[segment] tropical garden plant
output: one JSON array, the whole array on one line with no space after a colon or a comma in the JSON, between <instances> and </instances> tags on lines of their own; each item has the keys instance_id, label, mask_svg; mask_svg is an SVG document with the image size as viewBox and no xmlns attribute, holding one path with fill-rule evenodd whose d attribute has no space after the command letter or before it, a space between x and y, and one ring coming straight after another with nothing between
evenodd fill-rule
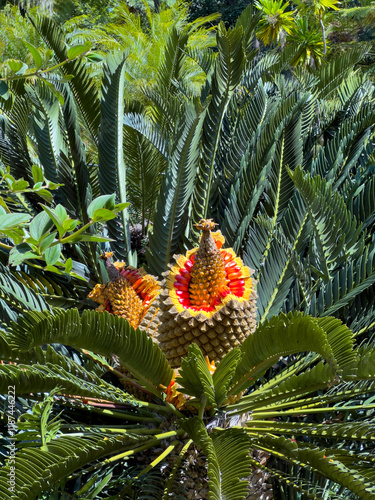
<instances>
[{"instance_id":1,"label":"tropical garden plant","mask_svg":"<svg viewBox=\"0 0 375 500\"><path fill-rule=\"evenodd\" d=\"M1 446L0 490L3 498L109 498L186 498L192 493L182 489L199 455L205 458L194 487L202 498L247 498L252 467L271 474L276 498L374 498L373 452L375 353L373 346L375 274L374 86L356 67L367 49L361 47L318 69L290 68L297 48L260 56L252 46L259 17L249 6L229 31L220 23L216 37L217 51L190 49L185 29L171 28L154 85L144 88L145 102L124 101L125 56L112 53L105 62L100 95L87 70L86 54L69 61L63 33L49 18L32 18L33 24L55 57L54 90L41 79L7 79L7 95L0 100L0 153L2 172L0 225L12 220L11 227L1 226L0 335L3 440ZM131 243L131 218L139 221L149 241L141 270ZM198 94L186 85L185 61L192 58L207 76ZM17 417L18 431L13 435L11 412ZM14 464L9 457L13 442L16 448ZM14 484L8 481L15 469Z\"/></svg>"}]
</instances>

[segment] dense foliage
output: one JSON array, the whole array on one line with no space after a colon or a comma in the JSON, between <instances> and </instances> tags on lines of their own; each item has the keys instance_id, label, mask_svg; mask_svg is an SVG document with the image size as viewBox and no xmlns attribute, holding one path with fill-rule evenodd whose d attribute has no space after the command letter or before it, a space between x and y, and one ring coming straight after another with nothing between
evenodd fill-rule
<instances>
[{"instance_id":1,"label":"dense foliage","mask_svg":"<svg viewBox=\"0 0 375 500\"><path fill-rule=\"evenodd\" d=\"M304 44L290 43L262 52L254 47L265 12L247 7L231 28L204 25L216 16L188 22L186 6L178 3L155 14L147 5L144 19L124 5L112 14L111 25L98 25L91 35L77 27L93 12L77 12L84 16L62 27L49 17L30 12L25 18L16 18L27 42L22 52L5 52L0 87L0 379L2 440L0 444L0 490L2 498L12 498L12 477L16 498L144 498L188 497L179 483L189 472L188 457L200 452L208 466L199 472L203 481L208 474L208 498L246 498L252 466L271 474L276 498L374 498L375 246L374 84L360 64L368 54L368 45L359 45L327 63L322 52L312 65ZM156 338L143 323L136 329L125 318L96 310L87 296L95 284L111 281L111 271L98 256L111 248L116 258L136 267L141 264L161 281L176 254L184 254L200 243L197 222L214 218L233 251L254 271L257 282L257 329L212 368L195 342L191 344L174 385L174 373ZM12 416L18 417L18 428L13 437ZM261 450L268 459L260 460L253 450ZM149 326L158 316L157 300ZM299 21L300 31L310 28ZM15 445L15 459L8 458Z\"/></svg>"}]
</instances>

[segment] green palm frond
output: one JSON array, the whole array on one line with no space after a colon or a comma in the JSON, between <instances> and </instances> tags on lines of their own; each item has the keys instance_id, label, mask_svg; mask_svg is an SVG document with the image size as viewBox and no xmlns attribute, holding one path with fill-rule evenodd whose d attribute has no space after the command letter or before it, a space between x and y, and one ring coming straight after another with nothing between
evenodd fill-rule
<instances>
[{"instance_id":1,"label":"green palm frond","mask_svg":"<svg viewBox=\"0 0 375 500\"><path fill-rule=\"evenodd\" d=\"M100 131L98 147L99 159L99 182L102 195L109 195L113 193L117 195L118 203L127 203L126 174L123 153L123 127L124 105L125 57L112 57L107 58L107 63L104 68L104 76L102 86L102 97ZM113 240L113 246L118 256L126 260L128 264L134 265L130 242L129 221L127 211L123 210L118 217L107 222L108 233Z\"/></svg>"},{"instance_id":2,"label":"green palm frond","mask_svg":"<svg viewBox=\"0 0 375 500\"><path fill-rule=\"evenodd\" d=\"M332 192L332 186L319 176L303 176L302 169L296 169L294 173L290 173L292 179L305 201L313 225L317 252L315 264L325 281L330 278L332 270L350 256L357 257L363 251L364 239L362 233L362 228L347 210L342 196L337 192Z\"/></svg>"},{"instance_id":3,"label":"green palm frond","mask_svg":"<svg viewBox=\"0 0 375 500\"><path fill-rule=\"evenodd\" d=\"M94 142L97 142L98 133L100 121L100 103L96 87L94 83L88 74L84 63L79 60L69 62L61 68L65 75L74 75L74 77L69 83L69 85L89 131ZM67 50L64 33L58 25L50 18L46 16L40 16L34 19L29 18L46 43L49 48L53 50L58 63L60 63L67 60Z\"/></svg>"},{"instance_id":4,"label":"green palm frond","mask_svg":"<svg viewBox=\"0 0 375 500\"><path fill-rule=\"evenodd\" d=\"M326 477L346 487L365 500L370 500L373 496L375 489L373 481L375 473L371 472L371 455L366 455L348 454L341 450L327 450L318 448L308 444L282 437L275 437L269 434L263 436L255 437L251 436L251 440L254 446L266 451L282 454L283 459L295 464L302 463L308 463L312 469ZM364 467L365 472L361 474L361 467Z\"/></svg>"},{"instance_id":5,"label":"green palm frond","mask_svg":"<svg viewBox=\"0 0 375 500\"><path fill-rule=\"evenodd\" d=\"M71 361L70 369L75 371L73 373L68 371L54 363L46 363L46 366L21 364L13 365L0 365L0 383L1 393L6 393L8 386L12 386L17 387L17 394L24 394L47 393L58 387L57 394L61 395L86 397L102 399L116 403L130 404L134 401L133 397L128 395L121 390L114 388L112 384L107 383L95 375L84 369L77 364Z\"/></svg>"},{"instance_id":6,"label":"green palm frond","mask_svg":"<svg viewBox=\"0 0 375 500\"><path fill-rule=\"evenodd\" d=\"M15 100L8 118L7 126L4 133L0 128L0 159L6 167L10 167L11 174L16 178L22 178L31 183L32 183L32 161L30 157L27 145L27 139L28 121L30 113L30 103L25 97L17 96Z\"/></svg>"},{"instance_id":7,"label":"green palm frond","mask_svg":"<svg viewBox=\"0 0 375 500\"><path fill-rule=\"evenodd\" d=\"M290 154L290 145L286 143L283 134L284 129L290 125L290 132L293 143L298 148L299 137L292 134L298 134L298 130L294 133L293 128L299 124L295 120L295 115L300 113L301 109L308 98L308 94L300 96L292 94L283 99L277 98L268 110L267 119L257 129L253 136L246 152L241 161L241 167L238 171L231 188L230 199L223 223L223 232L236 251L240 249L246 234L247 229L256 209L259 200L267 185L264 181L260 183L260 179L266 178L271 175L272 165L275 160L274 169L279 167L279 175L275 172L273 177L276 182L275 200L283 202L279 207L284 209L286 201L277 197L277 191L280 192L281 182L286 185L285 176L275 158L278 141L281 141L279 155L284 153L286 146ZM289 159L294 162L301 156L297 154L295 159ZM276 213L274 217L279 218L280 214Z\"/></svg>"},{"instance_id":8,"label":"green palm frond","mask_svg":"<svg viewBox=\"0 0 375 500\"><path fill-rule=\"evenodd\" d=\"M89 433L82 437L66 436L60 436L49 442L47 450L38 450L31 448L19 451L15 460L15 466L18 472L15 486L18 495L22 495L30 500L35 499L44 492L49 490L51 485L67 477L75 471L80 469L88 463L122 451L131 449L135 442L143 439L132 434L108 435L101 433ZM8 465L1 469L0 476L0 490L4 500L12 499L12 494L9 490L7 479L10 470Z\"/></svg>"},{"instance_id":9,"label":"green palm frond","mask_svg":"<svg viewBox=\"0 0 375 500\"><path fill-rule=\"evenodd\" d=\"M225 114L236 87L240 82L245 62L244 50L242 45L243 31L242 27L226 31L223 23L220 23L217 34L218 55L215 61L215 71L212 80L211 92L212 96L208 106L206 118L203 126L202 145L202 157L197 178L192 209L192 217L194 222L207 217L209 213L211 190L214 179L214 170L215 160L219 146Z\"/></svg>"},{"instance_id":10,"label":"green palm frond","mask_svg":"<svg viewBox=\"0 0 375 500\"><path fill-rule=\"evenodd\" d=\"M310 308L310 314L325 316L333 315L342 308L348 305L359 295L363 292L372 287L375 282L375 247L373 245L365 248L361 256L356 261L351 261L332 274L328 281L320 286L319 290L312 298Z\"/></svg>"},{"instance_id":11,"label":"green palm frond","mask_svg":"<svg viewBox=\"0 0 375 500\"><path fill-rule=\"evenodd\" d=\"M49 180L55 183L59 183L59 172L60 151L63 150L63 140L59 126L60 114L60 109L59 102L55 97L47 86L42 82L34 86L26 85L25 87L33 104L33 128L35 133L38 150L38 156L44 171L45 177Z\"/></svg>"},{"instance_id":12,"label":"green palm frond","mask_svg":"<svg viewBox=\"0 0 375 500\"><path fill-rule=\"evenodd\" d=\"M196 179L199 157L199 144L205 112L201 109L198 103L196 107L188 106L184 107L184 114L179 121L176 133L176 141L170 154L167 168L158 199L154 219L153 232L150 236L148 259L150 269L153 273L160 274L165 270L173 255L177 251L180 240L185 231L186 225L187 212L194 190L194 183Z\"/></svg>"},{"instance_id":13,"label":"green palm frond","mask_svg":"<svg viewBox=\"0 0 375 500\"><path fill-rule=\"evenodd\" d=\"M340 321L330 317L327 324L320 320L305 316L300 313L280 315L262 323L251 336L247 338L241 346L242 357L237 366L228 394L235 394L252 385L252 380L260 376L278 360L281 355L306 351L310 351L318 353L327 361L334 371L338 370L340 365L349 363L354 357L352 335L349 329L343 326Z\"/></svg>"},{"instance_id":14,"label":"green palm frond","mask_svg":"<svg viewBox=\"0 0 375 500\"><path fill-rule=\"evenodd\" d=\"M8 268L0 264L0 296L2 300L3 308L9 308L17 313L29 311L46 311L50 310L50 307L40 294L31 289L20 280L16 276L10 272Z\"/></svg>"},{"instance_id":15,"label":"green palm frond","mask_svg":"<svg viewBox=\"0 0 375 500\"><path fill-rule=\"evenodd\" d=\"M202 449L207 457L210 493L210 498L217 500L222 498L243 499L246 494L248 482L246 479L251 471L250 460L248 453L248 444L246 434L242 429L230 429L209 435L201 420L197 416L190 419L179 420L181 426Z\"/></svg>"},{"instance_id":16,"label":"green palm frond","mask_svg":"<svg viewBox=\"0 0 375 500\"><path fill-rule=\"evenodd\" d=\"M86 349L105 356L111 356L113 352L118 356L120 363L136 377L147 385L152 384L157 387L161 384L167 387L172 376L172 371L159 347L149 338L145 332L134 330L126 320L111 314L85 310L80 318L78 310L70 309L69 311L61 312L57 311L53 314L49 312L41 313L34 312L26 314L19 320L19 324L13 323L10 328L9 342L12 348L24 351L40 345L56 342L65 344L80 349Z\"/></svg>"}]
</instances>

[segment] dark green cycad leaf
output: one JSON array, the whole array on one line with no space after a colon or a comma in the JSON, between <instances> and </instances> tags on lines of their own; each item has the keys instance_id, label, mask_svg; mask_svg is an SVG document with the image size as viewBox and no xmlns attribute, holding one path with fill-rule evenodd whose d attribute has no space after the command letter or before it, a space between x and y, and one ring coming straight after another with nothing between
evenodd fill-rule
<instances>
[{"instance_id":1,"label":"dark green cycad leaf","mask_svg":"<svg viewBox=\"0 0 375 500\"><path fill-rule=\"evenodd\" d=\"M338 87L349 75L353 71L353 67L362 59L368 49L366 46L359 46L354 49L346 51L343 55L337 58L330 63L322 65L321 69L317 72L318 80L317 89L319 93L318 96L320 99L327 98L331 93L335 91Z\"/></svg>"},{"instance_id":2,"label":"dark green cycad leaf","mask_svg":"<svg viewBox=\"0 0 375 500\"><path fill-rule=\"evenodd\" d=\"M78 60L66 63L61 69L65 75L74 75L74 78L69 81L69 85L93 140L96 142L99 128L100 116L100 103L96 87L88 73L84 61ZM67 60L67 48L64 34L59 26L50 18L46 16L39 16L35 19L30 19L33 24L44 40L48 47L53 50L56 58L59 63Z\"/></svg>"},{"instance_id":3,"label":"dark green cycad leaf","mask_svg":"<svg viewBox=\"0 0 375 500\"><path fill-rule=\"evenodd\" d=\"M125 63L125 57L114 57L110 56L104 68L104 76L102 86L102 96L100 131L98 147L99 157L99 182L102 195L117 193L118 203L126 203L127 199L126 188L126 173L123 154L123 127L124 105ZM130 241L129 222L127 211L123 210L117 218L107 222L109 236L114 240L112 245L118 256L126 260L128 264L136 264L133 260Z\"/></svg>"},{"instance_id":4,"label":"dark green cycad leaf","mask_svg":"<svg viewBox=\"0 0 375 500\"><path fill-rule=\"evenodd\" d=\"M60 106L58 101L47 86L42 82L38 82L35 86L26 85L25 88L33 105L33 126L38 148L38 157L43 168L46 179L54 183L60 183L59 172L60 152L65 149L63 138L60 128ZM58 202L62 201L59 195L60 191L57 191Z\"/></svg>"},{"instance_id":5,"label":"dark green cycad leaf","mask_svg":"<svg viewBox=\"0 0 375 500\"><path fill-rule=\"evenodd\" d=\"M3 302L3 309L8 308L16 313L30 311L46 311L50 310L50 306L45 301L41 295L32 290L19 280L10 272L8 268L0 264L0 297ZM0 319L5 321L6 317L0 316Z\"/></svg>"},{"instance_id":6,"label":"dark green cycad leaf","mask_svg":"<svg viewBox=\"0 0 375 500\"><path fill-rule=\"evenodd\" d=\"M205 404L216 406L214 387L213 381L208 366L200 349L194 342L189 347L189 351L187 356L181 360L181 368L179 371L179 377L175 380L182 387L181 391L198 399L198 401L202 401L205 396L207 403Z\"/></svg>"},{"instance_id":7,"label":"dark green cycad leaf","mask_svg":"<svg viewBox=\"0 0 375 500\"><path fill-rule=\"evenodd\" d=\"M176 138L169 156L167 169L161 187L154 218L153 232L150 236L148 256L148 262L151 272L158 274L164 272L174 253L178 251L180 240L186 229L188 207L194 192L194 183L196 179L199 157L199 148L204 112L198 107L186 105L184 113L180 116L176 130Z\"/></svg>"},{"instance_id":8,"label":"dark green cycad leaf","mask_svg":"<svg viewBox=\"0 0 375 500\"><path fill-rule=\"evenodd\" d=\"M137 111L142 111L139 106L132 105L133 113L126 113L124 119L125 130L124 137L124 161L127 172L127 186L129 201L133 210L141 215L141 223L144 234L147 234L148 223L153 220L156 202L167 163L167 142L160 129L142 114L133 112L135 107Z\"/></svg>"},{"instance_id":9,"label":"dark green cycad leaf","mask_svg":"<svg viewBox=\"0 0 375 500\"><path fill-rule=\"evenodd\" d=\"M270 184L275 212L273 215L275 221L279 219L288 201L286 196L292 191L285 176L286 161L292 162L294 168L301 157L301 137L299 116L303 107L309 98L309 94L298 95L295 91L281 100L281 96L270 100L270 107L263 121L259 124L250 141L246 153L242 156L240 166L233 180L229 196L230 200L225 210L225 217L222 224L223 232L234 249L238 252L243 244L250 221L253 217L261 196L267 187L268 182L272 180L274 191ZM285 189L285 194L281 192L281 188ZM277 160L277 156L281 160L281 164Z\"/></svg>"},{"instance_id":10,"label":"dark green cycad leaf","mask_svg":"<svg viewBox=\"0 0 375 500\"><path fill-rule=\"evenodd\" d=\"M332 270L349 257L355 258L362 252L364 241L361 224L356 221L347 210L342 196L337 192L332 192L332 186L319 176L312 177L303 175L302 169L296 169L294 173L290 173L292 179L305 201L314 229L315 241L318 254L316 263L323 278L328 280Z\"/></svg>"},{"instance_id":11,"label":"dark green cycad leaf","mask_svg":"<svg viewBox=\"0 0 375 500\"><path fill-rule=\"evenodd\" d=\"M217 406L220 406L225 400L227 396L227 390L233 377L238 363L241 357L240 349L234 348L221 360L218 366L212 376L213 385L215 394L215 399Z\"/></svg>"},{"instance_id":12,"label":"dark green cycad leaf","mask_svg":"<svg viewBox=\"0 0 375 500\"><path fill-rule=\"evenodd\" d=\"M0 127L0 158L3 164L10 167L10 172L17 180L22 178L33 185L32 164L27 144L27 136L29 117L31 111L29 101L23 96L17 96L10 111L8 119L4 125L4 127ZM33 200L32 196L29 200Z\"/></svg>"},{"instance_id":13,"label":"dark green cycad leaf","mask_svg":"<svg viewBox=\"0 0 375 500\"><path fill-rule=\"evenodd\" d=\"M19 494L31 500L38 498L44 491L48 491L52 485L66 478L75 471L85 466L89 463L109 455L113 455L133 446L135 441L140 441L142 437L129 435L106 435L102 433L91 433L83 437L61 436L48 442L48 451L30 448L19 451L15 459L15 466L18 472L15 482L15 488ZM0 491L4 500L11 500L13 493L9 492L9 485L8 480L10 473L9 465L0 470Z\"/></svg>"},{"instance_id":14,"label":"dark green cycad leaf","mask_svg":"<svg viewBox=\"0 0 375 500\"><path fill-rule=\"evenodd\" d=\"M320 354L336 373L340 367L338 359L345 363L349 363L350 355L354 356L352 334L346 327L342 330L342 323L338 320L331 318L329 324L321 323L315 319L298 313L292 314L286 315L281 314L259 325L255 332L246 339L240 349L243 356L237 366L228 394L236 394L252 384L251 380L258 378L282 356L298 352L311 351Z\"/></svg>"},{"instance_id":15,"label":"dark green cycad leaf","mask_svg":"<svg viewBox=\"0 0 375 500\"><path fill-rule=\"evenodd\" d=\"M24 351L40 345L56 342L80 349L87 349L99 354L110 357L114 352L118 356L120 363L142 382L157 387L161 384L167 387L172 377L172 370L169 366L164 355L160 349L145 332L133 329L127 321L114 315L85 310L80 318L78 310L72 309L68 311L52 313L28 313L20 320L18 325L13 323L10 328L11 336L9 342L12 348Z\"/></svg>"},{"instance_id":16,"label":"dark green cycad leaf","mask_svg":"<svg viewBox=\"0 0 375 500\"><path fill-rule=\"evenodd\" d=\"M335 314L344 307L353 303L363 295L365 303L366 299L365 291L370 291L375 282L375 242L370 246L365 248L361 256L355 260L351 260L334 273L326 283L322 283L318 291L312 296L309 308L309 313L315 315L326 316ZM363 321L366 315L364 315Z\"/></svg>"},{"instance_id":17,"label":"dark green cycad leaf","mask_svg":"<svg viewBox=\"0 0 375 500\"><path fill-rule=\"evenodd\" d=\"M235 500L241 500L245 498L247 492L248 484L246 480L250 473L249 442L243 429L230 429L222 431L209 435L202 421L197 416L189 419L180 419L179 422L181 426L201 449L207 458L208 466L209 488L209 498L217 500L228 498Z\"/></svg>"},{"instance_id":18,"label":"dark green cycad leaf","mask_svg":"<svg viewBox=\"0 0 375 500\"><path fill-rule=\"evenodd\" d=\"M226 111L236 87L240 81L245 63L245 57L242 43L243 37L243 28L239 27L226 31L224 24L220 23L217 34L218 55L215 61L215 71L212 80L211 97L203 127L202 146L203 157L201 161L194 194L192 218L194 222L199 222L199 220L208 217L212 185L214 180L214 168L222 131L222 126Z\"/></svg>"},{"instance_id":19,"label":"dark green cycad leaf","mask_svg":"<svg viewBox=\"0 0 375 500\"><path fill-rule=\"evenodd\" d=\"M327 449L315 447L316 446L282 437L276 437L269 434L258 434L257 437L250 436L252 445L276 454L282 457L289 462L297 464L307 464L320 474L342 485L366 500L372 500L375 491L373 459L371 456L350 454L344 450Z\"/></svg>"}]
</instances>

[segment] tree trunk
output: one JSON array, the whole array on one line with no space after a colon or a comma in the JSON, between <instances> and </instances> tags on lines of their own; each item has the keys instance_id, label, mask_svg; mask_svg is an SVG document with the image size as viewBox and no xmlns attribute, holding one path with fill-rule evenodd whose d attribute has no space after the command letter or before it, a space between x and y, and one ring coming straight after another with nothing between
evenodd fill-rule
<instances>
[{"instance_id":1,"label":"tree trunk","mask_svg":"<svg viewBox=\"0 0 375 500\"><path fill-rule=\"evenodd\" d=\"M319 14L319 21L321 25L322 29L323 41L324 49L323 53L326 54L327 46L326 47L326 42L325 27L323 21L322 16L323 15Z\"/></svg>"}]
</instances>

